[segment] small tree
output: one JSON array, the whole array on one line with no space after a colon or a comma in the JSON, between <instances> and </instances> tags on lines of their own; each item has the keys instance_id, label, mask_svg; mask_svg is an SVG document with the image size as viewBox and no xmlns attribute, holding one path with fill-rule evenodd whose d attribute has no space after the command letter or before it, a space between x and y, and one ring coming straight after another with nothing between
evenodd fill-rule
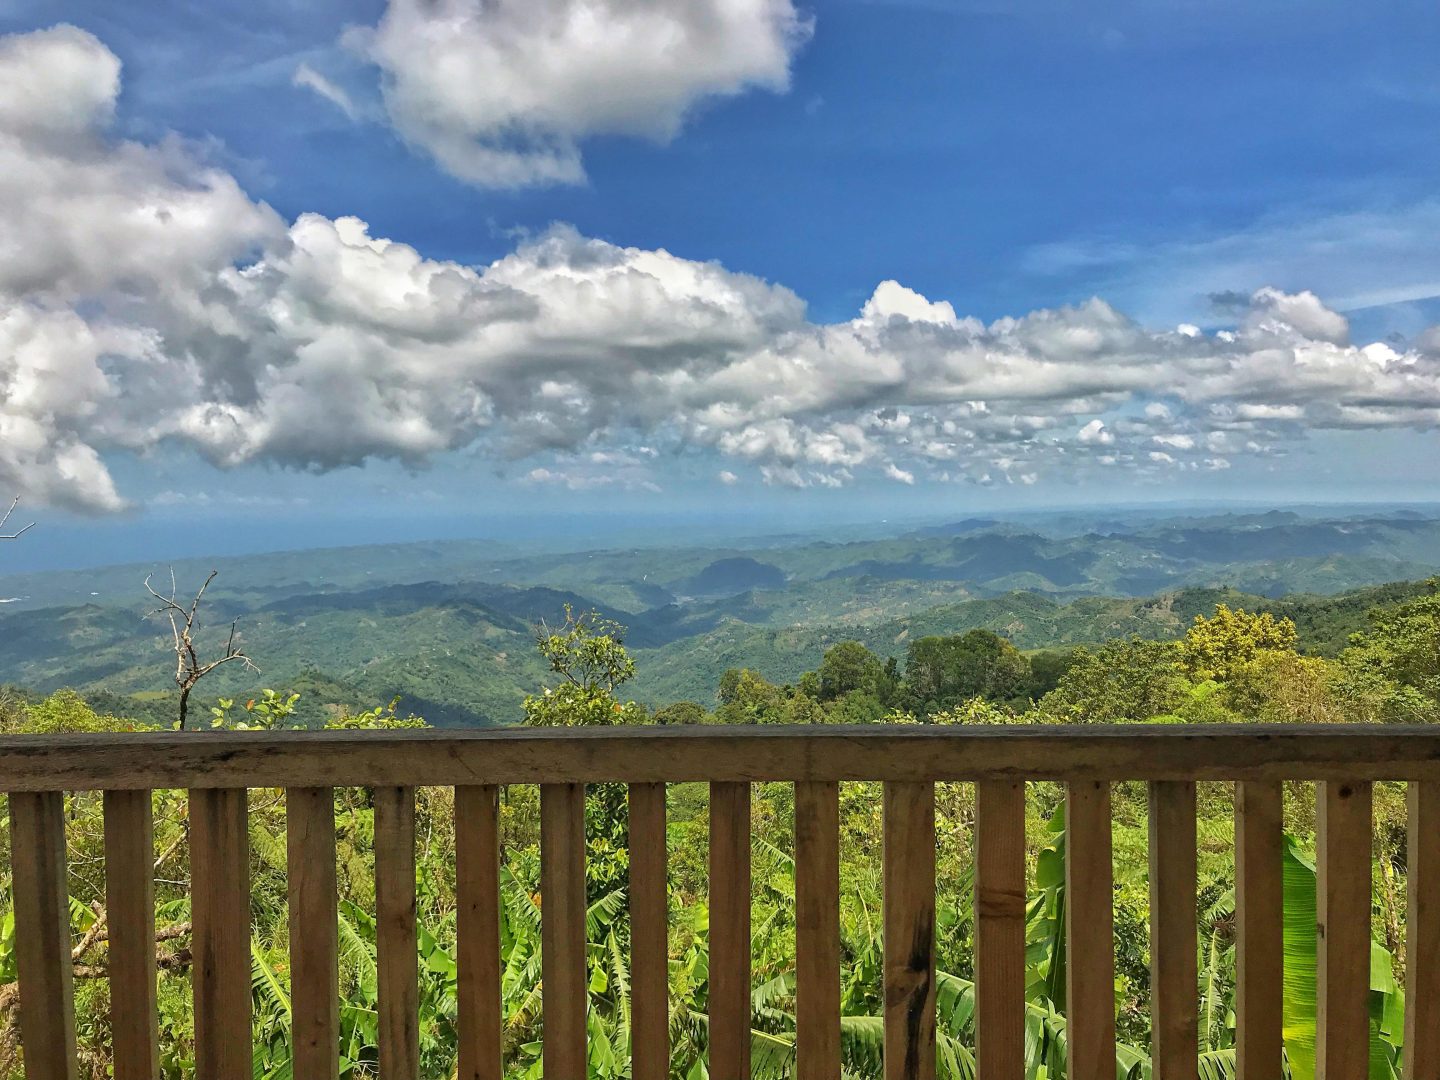
<instances>
[{"instance_id":1,"label":"small tree","mask_svg":"<svg viewBox=\"0 0 1440 1080\"><path fill-rule=\"evenodd\" d=\"M536 628L537 647L550 664L551 670L562 677L561 685L527 697L523 704L526 724L533 726L590 726L642 721L644 709L633 702L621 703L615 696L616 689L635 675L635 663L623 645L624 627L593 612L578 614L567 604L564 625L554 629L542 621Z\"/></svg>"},{"instance_id":2,"label":"small tree","mask_svg":"<svg viewBox=\"0 0 1440 1080\"><path fill-rule=\"evenodd\" d=\"M175 681L180 691L178 728L186 730L189 698L196 684L213 670L232 661L238 661L255 673L260 671L237 643L238 619L233 621L222 654L212 660L202 661L194 641L198 611L208 586L218 575L218 570L211 572L187 607L177 600L177 587L172 567L171 574L171 592L167 597L152 587L150 575L145 580L145 587L161 604L150 616L165 615L171 624L176 661Z\"/></svg>"},{"instance_id":3,"label":"small tree","mask_svg":"<svg viewBox=\"0 0 1440 1080\"><path fill-rule=\"evenodd\" d=\"M1440 718L1440 576L1427 580L1427 594L1399 604L1370 611L1371 631L1352 636L1351 645L1341 654L1342 686L1354 712L1370 712L1380 718L1410 722L1433 722Z\"/></svg>"},{"instance_id":4,"label":"small tree","mask_svg":"<svg viewBox=\"0 0 1440 1080\"><path fill-rule=\"evenodd\" d=\"M526 725L579 727L645 722L645 708L634 702L620 702L614 692L635 675L635 664L623 644L625 627L592 611L578 615L566 604L564 625L553 629L542 620L536 628L536 646L562 680L559 685L526 697L523 704ZM628 887L628 805L626 784L602 783L588 787L585 795L587 847L586 869L589 901L593 902L614 889Z\"/></svg>"},{"instance_id":5,"label":"small tree","mask_svg":"<svg viewBox=\"0 0 1440 1080\"><path fill-rule=\"evenodd\" d=\"M1287 618L1276 619L1272 613L1248 613L1242 609L1231 610L1226 604L1217 604L1213 618L1197 615L1182 642L1182 663L1187 673L1196 680L1214 679L1223 682L1262 653L1294 650L1297 638L1295 624Z\"/></svg>"},{"instance_id":6,"label":"small tree","mask_svg":"<svg viewBox=\"0 0 1440 1080\"><path fill-rule=\"evenodd\" d=\"M976 628L962 635L924 637L912 641L908 646L904 680L904 704L918 716L954 708L978 696L997 703L1012 700L1023 692L1030 679L1030 662L1007 638L988 630Z\"/></svg>"},{"instance_id":7,"label":"small tree","mask_svg":"<svg viewBox=\"0 0 1440 1080\"><path fill-rule=\"evenodd\" d=\"M16 540L26 532L33 527L33 522L11 533L7 533L4 531L20 500L18 495L13 498L9 507L0 518L0 541Z\"/></svg>"},{"instance_id":8,"label":"small tree","mask_svg":"<svg viewBox=\"0 0 1440 1080\"><path fill-rule=\"evenodd\" d=\"M1074 651L1072 662L1052 691L1038 704L1043 713L1060 721L1088 723L1142 722L1157 716L1172 714L1184 704L1192 686L1182 670L1179 643L1132 638L1112 640L1093 650L1083 647Z\"/></svg>"},{"instance_id":9,"label":"small tree","mask_svg":"<svg viewBox=\"0 0 1440 1080\"><path fill-rule=\"evenodd\" d=\"M878 695L878 690L885 673L883 662L860 642L851 640L838 643L826 649L816 673L818 696L821 701L832 701L857 691Z\"/></svg>"}]
</instances>

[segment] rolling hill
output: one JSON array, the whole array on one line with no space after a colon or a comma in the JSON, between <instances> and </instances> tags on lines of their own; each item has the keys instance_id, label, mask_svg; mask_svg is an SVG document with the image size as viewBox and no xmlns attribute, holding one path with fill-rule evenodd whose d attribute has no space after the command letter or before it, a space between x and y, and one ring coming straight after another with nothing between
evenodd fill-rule
<instances>
[{"instance_id":1,"label":"rolling hill","mask_svg":"<svg viewBox=\"0 0 1440 1080\"><path fill-rule=\"evenodd\" d=\"M533 647L533 624L563 620L566 607L599 612L626 625L640 673L632 693L645 704L711 699L719 676L729 666L748 666L781 683L814 667L828 644L855 637L881 655L901 656L914 637L989 628L1030 649L1095 642L1118 636L1170 637L1219 601L1294 617L1306 648L1331 653L1364 624L1365 610L1418 588L1381 583L1420 579L1440 568L1440 519L1400 512L1325 519L1287 512L1107 523L1104 532L1085 520L1083 532L972 520L893 537L846 542L785 539L767 548L657 548L527 554L482 541L319 550L221 560L205 613L212 640L235 620L261 675L223 667L204 684L202 699L304 685L310 715L345 706L366 707L402 696L402 706L438 724L492 724L517 720L523 695L545 684L548 669ZM128 566L1 578L0 646L0 680L41 692L64 686L157 713L171 689L168 626L148 619L143 577L164 568ZM204 562L176 566L182 588L204 578Z\"/></svg>"}]
</instances>

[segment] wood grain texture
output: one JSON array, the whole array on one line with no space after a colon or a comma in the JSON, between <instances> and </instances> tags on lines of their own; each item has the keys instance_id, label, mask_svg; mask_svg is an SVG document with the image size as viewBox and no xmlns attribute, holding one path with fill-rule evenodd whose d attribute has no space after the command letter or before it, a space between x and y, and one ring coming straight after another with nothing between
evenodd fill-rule
<instances>
[{"instance_id":1,"label":"wood grain texture","mask_svg":"<svg viewBox=\"0 0 1440 1080\"><path fill-rule=\"evenodd\" d=\"M1196 792L1194 782L1164 781L1150 784L1149 838L1152 1064L1154 1080L1194 1080L1198 1073L1197 869Z\"/></svg>"},{"instance_id":2,"label":"wood grain texture","mask_svg":"<svg viewBox=\"0 0 1440 1080\"><path fill-rule=\"evenodd\" d=\"M73 976L66 868L63 795L59 792L13 793L9 799L15 954L19 984L20 1034L27 1080L75 1080L78 1074L73 997Z\"/></svg>"},{"instance_id":3,"label":"wood grain texture","mask_svg":"<svg viewBox=\"0 0 1440 1080\"><path fill-rule=\"evenodd\" d=\"M668 947L668 869L666 830L666 786L662 784L635 784L628 788L630 860L631 968L631 1008L632 1080L668 1080L670 1073Z\"/></svg>"},{"instance_id":4,"label":"wood grain texture","mask_svg":"<svg viewBox=\"0 0 1440 1080\"><path fill-rule=\"evenodd\" d=\"M106 896L113 1074L114 1080L155 1080L159 1073L159 1056L154 891L154 843L152 797L149 791L106 791L103 798Z\"/></svg>"},{"instance_id":5,"label":"wood grain texture","mask_svg":"<svg viewBox=\"0 0 1440 1080\"><path fill-rule=\"evenodd\" d=\"M374 789L378 1044L380 1080L419 1080L418 988L418 955L416 915L415 789L408 787L384 787Z\"/></svg>"},{"instance_id":6,"label":"wood grain texture","mask_svg":"<svg viewBox=\"0 0 1440 1080\"><path fill-rule=\"evenodd\" d=\"M934 789L929 783L887 783L884 788L883 907L884 935L884 1080L934 1080L936 1065L935 1016L936 1003L934 942L936 845Z\"/></svg>"},{"instance_id":7,"label":"wood grain texture","mask_svg":"<svg viewBox=\"0 0 1440 1080\"><path fill-rule=\"evenodd\" d=\"M338 959L337 891L334 794L331 788L291 788L286 791L288 908L292 1027L293 1076L298 1077L333 1078L339 1074Z\"/></svg>"},{"instance_id":8,"label":"wood grain texture","mask_svg":"<svg viewBox=\"0 0 1440 1080\"><path fill-rule=\"evenodd\" d=\"M975 901L977 1034L978 1073L990 1080L1023 1080L1025 1073L1024 1049L1025 1027L1025 784L1021 781L989 781L977 784Z\"/></svg>"},{"instance_id":9,"label":"wood grain texture","mask_svg":"<svg viewBox=\"0 0 1440 1080\"><path fill-rule=\"evenodd\" d=\"M716 1078L749 1078L751 1070L751 886L750 785L743 783L714 783L710 785L709 1036L709 1076Z\"/></svg>"},{"instance_id":10,"label":"wood grain texture","mask_svg":"<svg viewBox=\"0 0 1440 1080\"><path fill-rule=\"evenodd\" d=\"M248 817L248 793L242 789L202 789L189 792L194 1019L196 1044L196 1080L249 1080L252 1075L250 916Z\"/></svg>"},{"instance_id":11,"label":"wood grain texture","mask_svg":"<svg viewBox=\"0 0 1440 1080\"><path fill-rule=\"evenodd\" d=\"M1004 779L1205 780L1348 779L1440 780L1440 730L1434 726L1272 725L1172 725L956 727L882 725L757 727L741 732L702 727L656 726L451 732L437 731L154 733L67 736L19 735L0 737L0 791L233 787L470 785L512 783L869 780L919 781Z\"/></svg>"},{"instance_id":12,"label":"wood grain texture","mask_svg":"<svg viewBox=\"0 0 1440 1080\"><path fill-rule=\"evenodd\" d=\"M1406 972L1406 1001L1404 1055L1404 1080L1440 1080L1440 783L1418 783L1409 785L1408 800Z\"/></svg>"},{"instance_id":13,"label":"wood grain texture","mask_svg":"<svg viewBox=\"0 0 1440 1080\"><path fill-rule=\"evenodd\" d=\"M1282 1062L1283 947L1282 788L1278 782L1244 782L1236 785L1235 806L1236 920L1237 927L1236 986L1236 1051L1238 1080L1271 1080L1280 1075Z\"/></svg>"},{"instance_id":14,"label":"wood grain texture","mask_svg":"<svg viewBox=\"0 0 1440 1080\"><path fill-rule=\"evenodd\" d=\"M1319 939L1317 961L1317 1038L1316 1075L1331 1080L1364 1080L1368 1075L1369 1025L1368 1010L1371 932L1372 795L1369 783L1337 781L1320 784L1317 791L1317 910Z\"/></svg>"},{"instance_id":15,"label":"wood grain texture","mask_svg":"<svg viewBox=\"0 0 1440 1080\"><path fill-rule=\"evenodd\" d=\"M491 785L469 785L455 788L455 837L456 843L458 1080L502 1080L502 1017L499 894L500 850L498 828L498 787Z\"/></svg>"},{"instance_id":16,"label":"wood grain texture","mask_svg":"<svg viewBox=\"0 0 1440 1080\"><path fill-rule=\"evenodd\" d=\"M839 783L821 781L800 783L795 786L796 924L796 956L797 990L796 1019L797 1077L801 1080L839 1080L841 1069L839 879Z\"/></svg>"},{"instance_id":17,"label":"wood grain texture","mask_svg":"<svg viewBox=\"0 0 1440 1080\"><path fill-rule=\"evenodd\" d=\"M543 1042L543 1069L546 1077L583 1077L587 1075L586 1021L588 1006L588 976L586 965L585 801L582 784L547 784L541 786L541 858Z\"/></svg>"},{"instance_id":18,"label":"wood grain texture","mask_svg":"<svg viewBox=\"0 0 1440 1080\"><path fill-rule=\"evenodd\" d=\"M1074 1080L1115 1080L1116 1017L1114 999L1115 957L1114 934L1113 850L1110 786L1105 781L1079 781L1068 784L1066 800L1066 882L1065 907L1067 951L1066 980L1068 1075Z\"/></svg>"}]
</instances>

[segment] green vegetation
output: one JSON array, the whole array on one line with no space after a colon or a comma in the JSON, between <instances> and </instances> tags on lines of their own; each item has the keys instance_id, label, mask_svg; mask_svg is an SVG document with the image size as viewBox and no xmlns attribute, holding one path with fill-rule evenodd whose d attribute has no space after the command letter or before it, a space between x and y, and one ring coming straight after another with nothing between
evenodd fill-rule
<instances>
[{"instance_id":1,"label":"green vegetation","mask_svg":"<svg viewBox=\"0 0 1440 1080\"><path fill-rule=\"evenodd\" d=\"M974 520L881 539L778 538L742 547L643 547L604 551L555 551L558 540L526 552L486 542L445 542L257 555L174 567L182 589L192 589L218 566L196 633L203 656L216 656L238 618L238 643L261 669L257 675L232 664L207 676L202 693L247 700L266 686L300 690L299 717L316 726L345 709L395 697L439 727L521 722L524 699L545 681L549 668L530 640L533 623L562 623L566 605L622 623L638 669L628 693L651 709L687 699L713 709L719 680L728 667L746 667L778 685L795 685L831 645L855 639L883 659L904 660L914 640L992 630L1026 653L1136 637L1168 640L1220 603L1292 620L1302 654L1334 657L1365 624L1367 610L1418 595L1417 584L1383 584L1440 570L1440 520L1414 513L1372 514L1327 518L1288 513L1131 520L1117 514L1034 517L1021 526ZM175 692L172 668L163 663L171 628L144 615L155 606L141 582L167 578L166 567L132 566L0 577L0 679L43 692L73 686L106 710L168 723L171 714L155 701Z\"/></svg>"},{"instance_id":2,"label":"green vegetation","mask_svg":"<svg viewBox=\"0 0 1440 1080\"><path fill-rule=\"evenodd\" d=\"M1368 628L1334 656L1304 655L1296 625L1283 616L1219 604L1169 641L1123 637L1061 653L1023 653L1004 636L984 629L914 638L901 658L882 657L858 639L831 643L812 670L783 685L736 665L718 679L713 708L692 701L650 711L620 696L637 669L617 622L571 609L535 643L553 686L524 701L530 723L1016 723L1152 721L1440 720L1440 578L1371 612ZM758 785L754 801L754 1054L757 1076L788 1076L794 1053L794 947L793 788ZM881 802L874 784L842 785L842 1039L847 1070L855 1077L879 1076L882 965L879 939ZM601 784L587 792L592 1077L624 1077L628 1050L627 824L623 785ZM502 800L502 932L507 1077L537 1077L543 1023L539 984L538 807L535 788L513 787ZM1064 827L1059 786L1036 782L1027 809L1031 881L1026 951L1030 1076L1064 1076ZM677 1076L702 1078L707 1026L706 805L704 785L676 784L669 791L672 1031ZM971 872L974 805L969 785L941 784L937 789L939 1075L969 1080L974 1074ZM418 797L422 1074L448 1077L454 1069L456 1002L453 794L425 788ZM376 1049L372 806L366 791L337 790L342 1050L347 1078L373 1075ZM1232 804L1227 784L1200 788L1199 951L1203 1076L1234 1075L1234 882ZM251 792L253 983L257 1077L288 1077L289 1023L283 798L277 791ZM1148 1077L1146 815L1143 785L1115 788L1117 1077ZM1398 1077L1401 1060L1404 792L1381 784L1375 794L1371 1076ZM1292 1080L1314 1076L1315 940L1314 803L1308 784L1287 786L1285 810L1286 1051ZM97 794L67 799L79 1020L86 1076L106 1076L106 1001L102 824ZM182 796L155 793L162 1038L166 1078L187 1075L194 1041L189 1009L187 860ZM0 732L117 730L138 727L134 720L98 712L72 690L42 696L0 692ZM217 701L209 716L219 726L267 728L304 722L303 698L288 689ZM0 1073L15 1074L13 922L6 911L0 931ZM414 725L391 708L341 711L329 723L354 728Z\"/></svg>"}]
</instances>

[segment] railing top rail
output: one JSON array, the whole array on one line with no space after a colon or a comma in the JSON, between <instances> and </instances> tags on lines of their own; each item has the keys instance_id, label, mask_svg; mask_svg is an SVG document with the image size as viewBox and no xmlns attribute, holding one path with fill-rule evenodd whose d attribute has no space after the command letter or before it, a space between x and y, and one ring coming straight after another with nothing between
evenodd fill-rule
<instances>
[{"instance_id":1,"label":"railing top rail","mask_svg":"<svg viewBox=\"0 0 1440 1080\"><path fill-rule=\"evenodd\" d=\"M0 791L321 786L440 786L505 783L860 780L929 781L1005 779L1214 780L1301 779L1409 780L1440 779L1440 726L1275 725L936 726L619 727L579 729L500 729L473 731L249 732L146 733L0 736Z\"/></svg>"}]
</instances>

